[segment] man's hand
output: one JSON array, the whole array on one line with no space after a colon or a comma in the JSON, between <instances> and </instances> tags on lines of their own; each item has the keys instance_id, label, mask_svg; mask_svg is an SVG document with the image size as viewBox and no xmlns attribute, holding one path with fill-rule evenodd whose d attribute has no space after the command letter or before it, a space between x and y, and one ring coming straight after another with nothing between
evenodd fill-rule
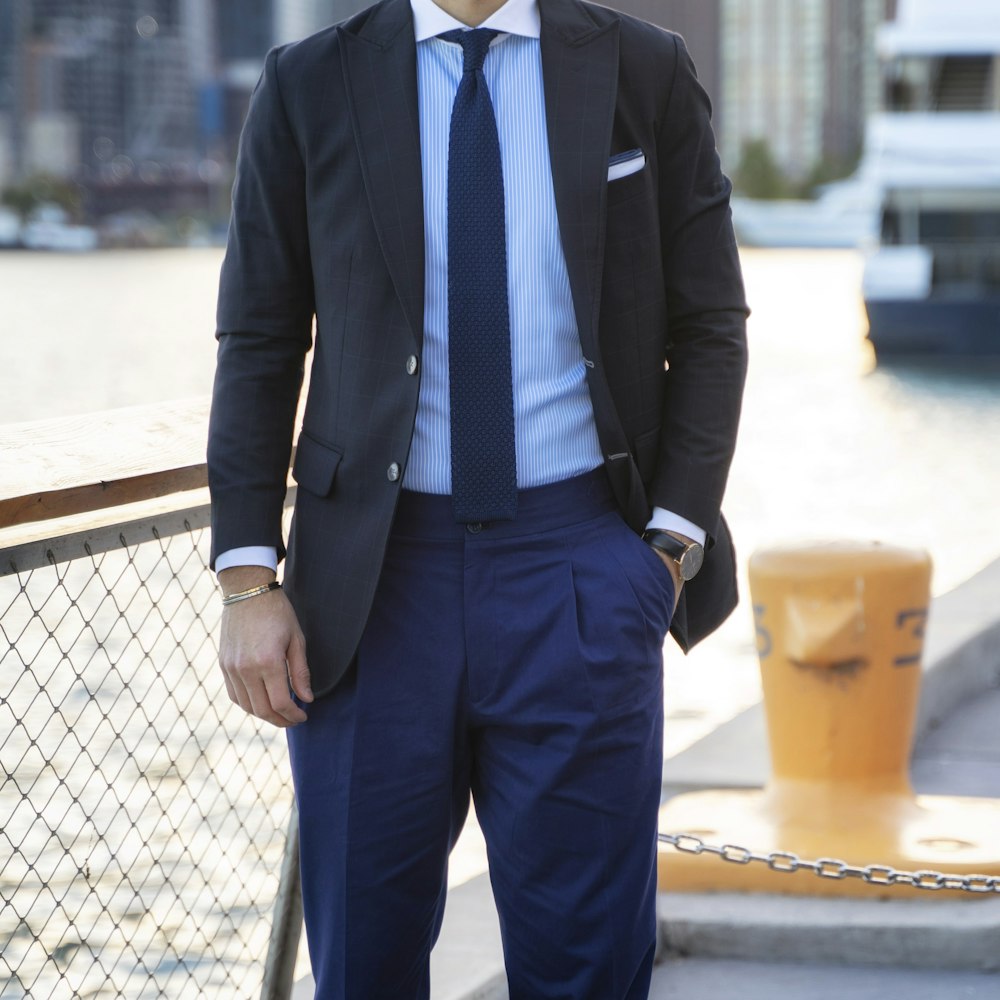
<instances>
[{"instance_id":1,"label":"man's hand","mask_svg":"<svg viewBox=\"0 0 1000 1000\"><path fill-rule=\"evenodd\" d=\"M220 648L220 661L229 698L246 711L282 729L305 721L307 716L293 701L289 691L289 682L297 697L306 703L313 700L305 651L305 640L290 602L280 589L223 608ZM262 567L232 567L221 572L219 578L226 595L267 583L274 579L274 573Z\"/></svg>"}]
</instances>

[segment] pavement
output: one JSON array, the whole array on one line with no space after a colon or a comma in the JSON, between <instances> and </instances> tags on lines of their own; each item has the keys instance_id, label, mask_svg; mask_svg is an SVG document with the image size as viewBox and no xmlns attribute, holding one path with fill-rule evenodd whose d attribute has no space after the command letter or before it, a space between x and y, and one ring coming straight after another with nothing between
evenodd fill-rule
<instances>
[{"instance_id":1,"label":"pavement","mask_svg":"<svg viewBox=\"0 0 1000 1000\"><path fill-rule=\"evenodd\" d=\"M673 958L655 968L649 1000L815 1000L965 1000L997 1000L1000 996L1000 976L974 972L938 971L852 967L841 964L829 965Z\"/></svg>"}]
</instances>

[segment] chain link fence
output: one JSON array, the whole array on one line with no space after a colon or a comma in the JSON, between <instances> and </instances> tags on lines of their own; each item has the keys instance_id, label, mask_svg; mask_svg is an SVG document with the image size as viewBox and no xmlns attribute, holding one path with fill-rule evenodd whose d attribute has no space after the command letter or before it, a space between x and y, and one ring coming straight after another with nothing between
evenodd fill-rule
<instances>
[{"instance_id":1,"label":"chain link fence","mask_svg":"<svg viewBox=\"0 0 1000 1000\"><path fill-rule=\"evenodd\" d=\"M208 566L207 507L199 507L0 552L0 998L249 997L259 995L293 800L283 734L249 718L228 700L217 663L216 632L221 609L217 586Z\"/></svg>"}]
</instances>

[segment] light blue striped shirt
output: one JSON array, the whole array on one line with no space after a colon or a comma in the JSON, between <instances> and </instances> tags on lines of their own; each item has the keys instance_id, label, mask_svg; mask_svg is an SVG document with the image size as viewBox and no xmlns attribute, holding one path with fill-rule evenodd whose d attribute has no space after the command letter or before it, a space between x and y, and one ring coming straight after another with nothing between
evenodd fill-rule
<instances>
[{"instance_id":1,"label":"light blue striped shirt","mask_svg":"<svg viewBox=\"0 0 1000 1000\"><path fill-rule=\"evenodd\" d=\"M504 33L492 43L483 68L496 116L504 178L517 480L520 488L538 486L580 475L600 465L603 459L597 434L557 219L548 148L539 37ZM462 46L440 40L436 34L457 24L435 5L433 18L416 17L417 73L425 227L425 304L421 386L413 439L403 484L406 489L446 495L451 492L448 344L447 178L449 135L452 107L462 74Z\"/></svg>"}]
</instances>

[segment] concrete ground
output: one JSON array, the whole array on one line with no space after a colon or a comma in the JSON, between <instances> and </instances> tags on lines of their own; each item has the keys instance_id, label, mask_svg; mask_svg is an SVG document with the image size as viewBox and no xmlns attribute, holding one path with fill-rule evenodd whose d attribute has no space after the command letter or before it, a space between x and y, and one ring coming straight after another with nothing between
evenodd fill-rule
<instances>
[{"instance_id":1,"label":"concrete ground","mask_svg":"<svg viewBox=\"0 0 1000 1000\"><path fill-rule=\"evenodd\" d=\"M675 958L655 968L649 1000L801 1000L969 1000L998 1000L1000 996L1000 975L971 972L852 967L847 965L778 964L716 959L691 959Z\"/></svg>"}]
</instances>

